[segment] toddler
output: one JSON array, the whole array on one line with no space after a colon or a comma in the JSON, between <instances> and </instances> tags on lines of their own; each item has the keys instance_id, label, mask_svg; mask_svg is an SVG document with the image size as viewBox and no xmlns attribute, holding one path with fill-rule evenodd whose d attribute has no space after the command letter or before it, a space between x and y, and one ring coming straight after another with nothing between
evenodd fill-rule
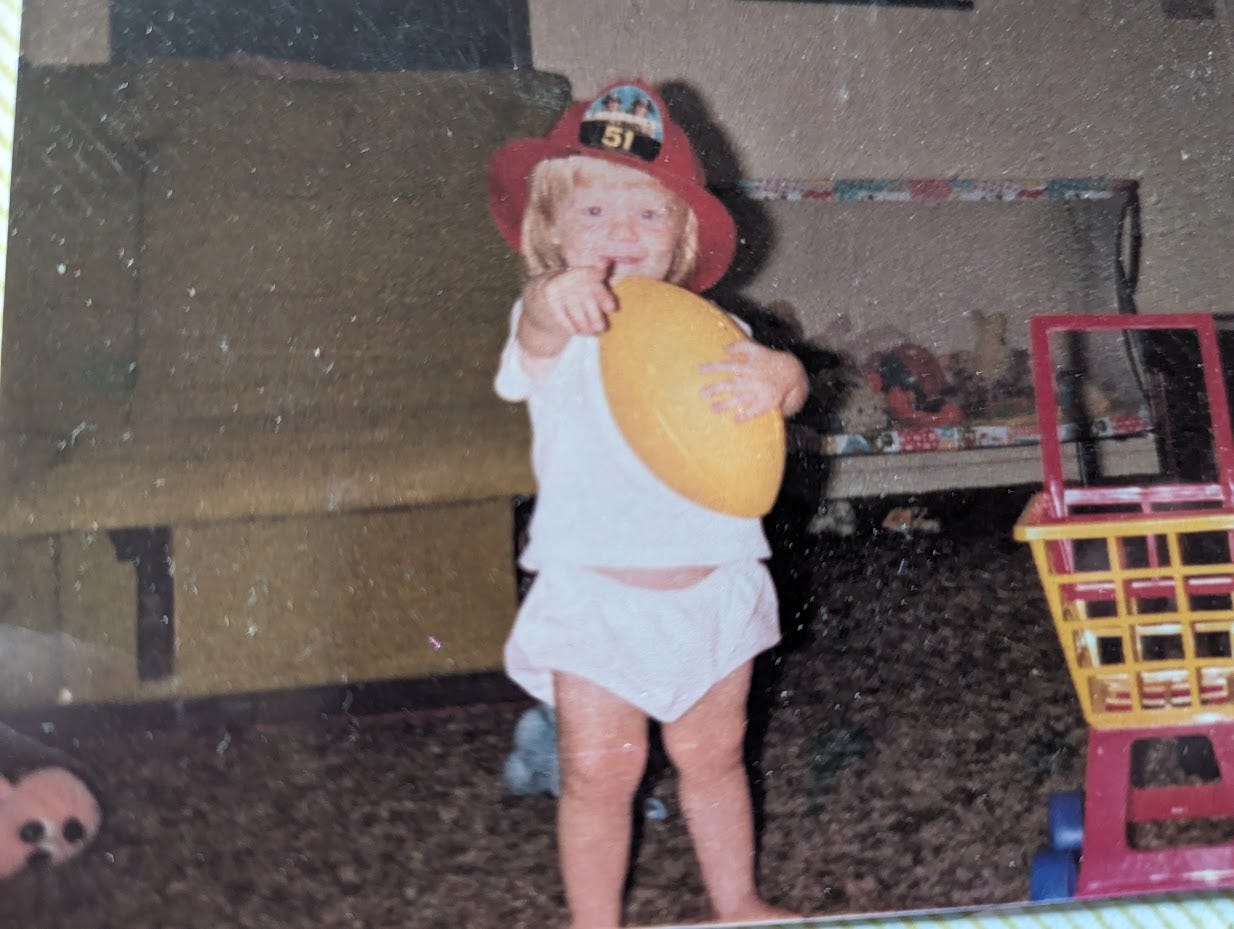
<instances>
[{"instance_id":1,"label":"toddler","mask_svg":"<svg viewBox=\"0 0 1234 929\"><path fill-rule=\"evenodd\" d=\"M556 707L562 783L558 809L559 856L573 929L619 926L631 839L633 798L646 766L649 716L661 722L665 747L678 774L681 803L712 909L720 920L753 920L792 916L762 900L755 886L753 817L743 754L752 660L779 639L777 599L764 560L770 553L760 521L711 511L671 491L635 456L612 419L600 380L597 342L610 313L621 312L610 286L625 275L640 275L703 291L715 284L732 261L736 240L733 221L722 204L705 189L703 171L682 130L670 120L660 96L639 80L608 87L593 103L575 103L546 136L505 145L490 162L490 203L498 229L524 258L530 275L515 305L495 384L499 396L528 404L537 495L521 565L537 574L505 647L506 670L529 694ZM746 420L772 409L789 416L802 406L808 389L804 369L794 357L745 339L703 369L727 376L704 390L715 414Z\"/></svg>"}]
</instances>

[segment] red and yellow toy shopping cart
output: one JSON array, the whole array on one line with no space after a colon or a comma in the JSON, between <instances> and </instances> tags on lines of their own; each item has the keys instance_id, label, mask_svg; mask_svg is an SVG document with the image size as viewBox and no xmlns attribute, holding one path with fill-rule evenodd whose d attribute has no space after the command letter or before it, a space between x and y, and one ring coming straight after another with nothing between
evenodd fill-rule
<instances>
[{"instance_id":1,"label":"red and yellow toy shopping cart","mask_svg":"<svg viewBox=\"0 0 1234 929\"><path fill-rule=\"evenodd\" d=\"M1034 858L1031 893L1034 900L1234 887L1234 841L1147 849L1132 847L1131 830L1146 823L1234 817L1234 447L1213 318L1206 315L1036 316L1029 323L1045 489L1033 498L1015 527L1016 538L1029 544L1089 732L1085 791L1051 796L1048 811L1050 846ZM1197 336L1209 411L1216 476L1215 482L1103 486L1067 486L1062 469L1051 336L1073 338L1066 333L1158 329L1192 330ZM1217 771L1167 786L1138 786L1133 780L1133 750L1139 743L1174 739L1179 747L1210 744Z\"/></svg>"}]
</instances>

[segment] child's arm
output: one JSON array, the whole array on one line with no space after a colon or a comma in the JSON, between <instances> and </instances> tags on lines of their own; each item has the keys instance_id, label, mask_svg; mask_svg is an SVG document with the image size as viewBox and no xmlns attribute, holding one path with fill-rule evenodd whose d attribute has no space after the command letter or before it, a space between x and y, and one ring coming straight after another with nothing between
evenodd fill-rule
<instances>
[{"instance_id":1,"label":"child's arm","mask_svg":"<svg viewBox=\"0 0 1234 929\"><path fill-rule=\"evenodd\" d=\"M607 314L617 310L617 301L606 283L611 269L580 267L538 276L528 281L523 290L523 310L515 335L520 348L528 375L537 380L544 375L573 335L598 335L608 328Z\"/></svg>"},{"instance_id":2,"label":"child's arm","mask_svg":"<svg viewBox=\"0 0 1234 929\"><path fill-rule=\"evenodd\" d=\"M729 358L724 361L710 363L700 366L701 373L723 373L729 376L703 388L702 396L717 398L711 407L717 413L733 412L736 423L748 420L775 408L785 417L792 416L802 408L808 395L809 385L805 369L799 360L789 352L776 351L751 340L744 340L727 347Z\"/></svg>"}]
</instances>

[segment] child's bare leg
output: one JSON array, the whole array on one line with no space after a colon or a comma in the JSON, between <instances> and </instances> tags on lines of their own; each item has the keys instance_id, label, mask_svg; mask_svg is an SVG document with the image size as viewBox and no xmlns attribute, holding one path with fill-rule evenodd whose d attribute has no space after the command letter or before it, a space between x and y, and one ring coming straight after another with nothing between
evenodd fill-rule
<instances>
[{"instance_id":1,"label":"child's bare leg","mask_svg":"<svg viewBox=\"0 0 1234 929\"><path fill-rule=\"evenodd\" d=\"M601 687L578 676L557 671L554 675L562 785L558 808L559 857L573 929L611 929L621 924L622 895L627 871L632 834L633 798L647 763L647 718L641 711Z\"/></svg>"},{"instance_id":2,"label":"child's bare leg","mask_svg":"<svg viewBox=\"0 0 1234 929\"><path fill-rule=\"evenodd\" d=\"M743 746L746 728L746 707L753 663L747 663L715 685L679 719L663 726L664 745L678 773L680 801L699 861L702 878L717 918L727 921L792 917L793 913L774 907L762 899L756 888L755 873L754 825L750 790L743 759Z\"/></svg>"}]
</instances>

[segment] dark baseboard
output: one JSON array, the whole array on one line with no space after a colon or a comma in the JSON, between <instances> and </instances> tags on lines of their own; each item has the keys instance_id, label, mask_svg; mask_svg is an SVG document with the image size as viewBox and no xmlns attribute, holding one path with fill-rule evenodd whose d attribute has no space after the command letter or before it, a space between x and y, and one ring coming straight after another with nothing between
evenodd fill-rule
<instances>
[{"instance_id":1,"label":"dark baseboard","mask_svg":"<svg viewBox=\"0 0 1234 929\"><path fill-rule=\"evenodd\" d=\"M525 693L499 671L468 674L371 682L343 685L222 695L184 700L166 700L131 703L104 703L49 707L12 713L0 718L1 722L31 737L59 741L119 730L250 726L270 724L354 725L468 708L532 703Z\"/></svg>"}]
</instances>

